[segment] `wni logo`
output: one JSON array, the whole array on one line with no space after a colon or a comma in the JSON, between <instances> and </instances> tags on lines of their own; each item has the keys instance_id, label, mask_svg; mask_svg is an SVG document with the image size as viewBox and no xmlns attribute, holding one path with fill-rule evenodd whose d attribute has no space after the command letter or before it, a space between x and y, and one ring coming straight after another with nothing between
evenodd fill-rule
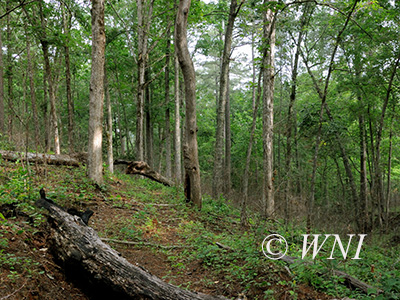
<instances>
[{"instance_id":1,"label":"wni logo","mask_svg":"<svg viewBox=\"0 0 400 300\"><path fill-rule=\"evenodd\" d=\"M303 239L302 260L313 246L312 252L312 256L313 260L320 251L327 240L331 237L335 238L332 248L330 256L326 259L335 259L333 256L336 245L338 245L342 254L344 260L346 259L349 252L350 246L353 238L356 234L348 234L349 238L346 249L345 250L339 235L337 234L324 234L325 238L321 244L319 244L319 238L322 234L313 234L311 235L307 234L303 234L304 240ZM352 259L362 259L359 257L364 238L368 234L358 234L359 238L357 247L355 255ZM314 238L309 244L308 240L310 236Z\"/></svg>"}]
</instances>

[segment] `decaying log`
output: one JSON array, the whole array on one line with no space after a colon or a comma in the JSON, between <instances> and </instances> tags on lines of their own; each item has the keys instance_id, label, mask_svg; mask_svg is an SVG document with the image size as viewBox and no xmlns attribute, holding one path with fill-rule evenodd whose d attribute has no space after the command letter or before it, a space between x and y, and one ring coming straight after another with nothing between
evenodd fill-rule
<instances>
[{"instance_id":1,"label":"decaying log","mask_svg":"<svg viewBox=\"0 0 400 300\"><path fill-rule=\"evenodd\" d=\"M123 164L127 165L126 172L126 174L130 174L141 175L163 184L167 186L173 186L174 182L163 176L157 172L152 169L146 162L142 161L131 161L119 160L119 159L114 161L114 165L119 165Z\"/></svg>"},{"instance_id":2,"label":"decaying log","mask_svg":"<svg viewBox=\"0 0 400 300\"><path fill-rule=\"evenodd\" d=\"M344 278L344 283L353 288L356 288L367 294L372 291L377 291L377 293L381 293L382 291L366 283L361 281L342 271L336 270L332 270L332 274L339 277ZM280 260L284 261L289 264L293 264L300 259L296 257L288 256L284 255ZM301 261L306 264L311 264L311 262L305 261Z\"/></svg>"},{"instance_id":3,"label":"decaying log","mask_svg":"<svg viewBox=\"0 0 400 300\"><path fill-rule=\"evenodd\" d=\"M45 164L60 165L75 166L79 166L80 164L78 160L67 155L43 154L44 153L20 152L0 150L0 155L4 160L15 161L20 160L42 164L47 163Z\"/></svg>"},{"instance_id":4,"label":"decaying log","mask_svg":"<svg viewBox=\"0 0 400 300\"><path fill-rule=\"evenodd\" d=\"M79 217L70 215L58 207L44 199L40 199L36 202L38 206L46 208L49 212L48 220L51 228L51 250L56 259L60 261L69 277L73 277L89 290L98 299L133 299L178 300L214 300L227 298L213 296L187 291L165 282L141 268L130 263L117 252L108 245L101 241L94 229L84 224Z\"/></svg>"}]
</instances>

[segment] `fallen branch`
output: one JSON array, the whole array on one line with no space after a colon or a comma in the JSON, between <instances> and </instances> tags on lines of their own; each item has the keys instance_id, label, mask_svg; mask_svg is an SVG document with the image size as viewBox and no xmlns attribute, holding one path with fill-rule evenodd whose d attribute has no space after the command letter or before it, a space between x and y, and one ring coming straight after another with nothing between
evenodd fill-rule
<instances>
[{"instance_id":1,"label":"fallen branch","mask_svg":"<svg viewBox=\"0 0 400 300\"><path fill-rule=\"evenodd\" d=\"M223 297L213 296L187 291L165 282L141 268L130 263L116 251L102 241L93 228L85 225L79 217L71 215L44 199L40 199L35 203L41 207L45 207L49 212L48 220L50 224L51 238L51 251L55 257L65 269L66 273L78 283L85 287L96 295L92 298L103 299L143 299L166 300L206 300L227 299Z\"/></svg>"},{"instance_id":2,"label":"fallen branch","mask_svg":"<svg viewBox=\"0 0 400 300\"><path fill-rule=\"evenodd\" d=\"M20 152L0 150L0 156L5 160L16 162L15 161L19 160L37 163L42 164L60 165L75 166L79 166L80 164L78 160L67 155L61 155L37 153L27 152Z\"/></svg>"},{"instance_id":3,"label":"fallen branch","mask_svg":"<svg viewBox=\"0 0 400 300\"><path fill-rule=\"evenodd\" d=\"M157 172L152 169L146 162L142 161L128 161L118 159L114 161L114 165L127 165L126 174L142 175L155 181L163 184L167 186L173 186L174 182L163 176Z\"/></svg>"},{"instance_id":4,"label":"fallen branch","mask_svg":"<svg viewBox=\"0 0 400 300\"><path fill-rule=\"evenodd\" d=\"M168 246L146 242L141 242L125 241L113 239L105 238L99 238L104 242L111 242L115 243L128 245L143 246L148 246L152 247L165 249L167 250L171 249L184 248L193 248L192 246L176 245Z\"/></svg>"}]
</instances>

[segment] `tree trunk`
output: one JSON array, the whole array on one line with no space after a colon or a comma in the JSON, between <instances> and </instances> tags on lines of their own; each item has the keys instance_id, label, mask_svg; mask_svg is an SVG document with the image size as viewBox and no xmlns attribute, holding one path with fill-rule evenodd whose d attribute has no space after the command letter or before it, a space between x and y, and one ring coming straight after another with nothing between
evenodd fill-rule
<instances>
[{"instance_id":1,"label":"tree trunk","mask_svg":"<svg viewBox=\"0 0 400 300\"><path fill-rule=\"evenodd\" d=\"M153 4L154 0L149 0L148 5L147 11L145 10L146 2L144 4L143 0L138 0L137 3L138 32L138 57L137 61L138 65L138 75L137 98L137 108L136 131L136 160L143 160L144 156L144 105L145 83L145 74L147 61L148 51L148 35L152 16L153 8Z\"/></svg>"},{"instance_id":2,"label":"tree trunk","mask_svg":"<svg viewBox=\"0 0 400 300\"><path fill-rule=\"evenodd\" d=\"M48 220L50 224L52 251L54 255L69 275L76 280L76 283L89 290L96 299L138 299L169 300L200 300L227 299L223 297L212 296L181 289L165 282L141 268L130 263L116 251L102 241L93 229L83 223L80 217L71 215L45 199L40 199L35 202L37 206L46 208L49 212Z\"/></svg>"},{"instance_id":3,"label":"tree trunk","mask_svg":"<svg viewBox=\"0 0 400 300\"><path fill-rule=\"evenodd\" d=\"M213 196L218 197L223 191L224 176L223 169L224 145L225 113L228 94L229 78L229 67L232 44L232 37L235 19L243 2L242 1L238 8L237 0L231 0L228 22L225 34L224 48L222 58L219 86L219 98L217 102L217 118L216 139L214 161L213 182L212 186L213 190Z\"/></svg>"},{"instance_id":4,"label":"tree trunk","mask_svg":"<svg viewBox=\"0 0 400 300\"><path fill-rule=\"evenodd\" d=\"M151 111L151 102L150 85L146 85L145 92L145 111L146 139L146 159L149 165L153 166L154 161L153 158L153 129L151 117L152 116ZM146 70L145 80L147 81L149 80L148 76L148 72ZM161 156L160 159L161 161Z\"/></svg>"},{"instance_id":5,"label":"tree trunk","mask_svg":"<svg viewBox=\"0 0 400 300\"><path fill-rule=\"evenodd\" d=\"M5 134L5 119L4 100L4 67L3 58L2 41L1 30L0 32L0 132L1 134ZM0 28L1 26L1 19L0 21Z\"/></svg>"},{"instance_id":6,"label":"tree trunk","mask_svg":"<svg viewBox=\"0 0 400 300\"><path fill-rule=\"evenodd\" d=\"M181 121L180 112L180 98L179 75L179 61L177 55L176 43L175 45L174 66L175 77L174 78L174 83L175 105L175 123L174 138L174 142L175 172L175 180L177 184L180 184L182 179L182 173L181 175L182 170L181 161L181 130L180 125Z\"/></svg>"},{"instance_id":7,"label":"tree trunk","mask_svg":"<svg viewBox=\"0 0 400 300\"><path fill-rule=\"evenodd\" d=\"M230 111L230 102L229 83L228 84L228 92L226 100L225 119L225 164L224 171L225 169L224 176L224 188L225 186L224 192L227 196L228 198L231 191L231 136L231 132ZM228 80L229 82L229 77L228 76Z\"/></svg>"},{"instance_id":8,"label":"tree trunk","mask_svg":"<svg viewBox=\"0 0 400 300\"><path fill-rule=\"evenodd\" d=\"M37 108L37 103L35 90L34 81L34 72L32 67L31 50L30 39L27 35L27 69L29 79L30 93L32 111L33 115L34 131L34 136L35 148L37 152L40 144L39 139L39 122Z\"/></svg>"},{"instance_id":9,"label":"tree trunk","mask_svg":"<svg viewBox=\"0 0 400 300\"><path fill-rule=\"evenodd\" d=\"M180 0L176 20L175 35L177 47L177 52L180 65L184 79L185 89L186 111L185 141L184 150L185 184L185 193L187 200L193 202L200 210L202 205L201 193L200 170L198 156L197 134L196 103L196 90L195 69L188 49L187 36L187 20L190 8L191 0Z\"/></svg>"},{"instance_id":10,"label":"tree trunk","mask_svg":"<svg viewBox=\"0 0 400 300\"><path fill-rule=\"evenodd\" d=\"M171 154L171 144L170 121L170 110L169 106L170 98L169 100L170 86L169 88L170 80L169 78L170 74L170 29L168 26L167 33L167 37L166 62L165 75L165 147L166 151L165 155L166 161L166 174L167 179L172 177Z\"/></svg>"},{"instance_id":11,"label":"tree trunk","mask_svg":"<svg viewBox=\"0 0 400 300\"><path fill-rule=\"evenodd\" d=\"M8 63L7 72L7 80L8 78L7 92L8 116L8 140L11 142L13 134L13 120L12 116L14 115L13 110L13 69L12 52L11 29L11 16L9 13L7 16L7 26L6 30L7 36L7 65ZM10 0L8 0L6 4L6 10L9 11L10 9Z\"/></svg>"},{"instance_id":12,"label":"tree trunk","mask_svg":"<svg viewBox=\"0 0 400 300\"><path fill-rule=\"evenodd\" d=\"M70 60L69 47L69 31L70 23L65 9L64 4L62 4L63 26L64 33L65 37L64 51L65 65L66 95L67 99L68 117L68 136L69 152L70 154L74 152L74 105L72 97L71 84Z\"/></svg>"},{"instance_id":13,"label":"tree trunk","mask_svg":"<svg viewBox=\"0 0 400 300\"><path fill-rule=\"evenodd\" d=\"M87 168L89 178L99 185L103 183L102 152L102 130L103 112L104 90L104 74L105 52L105 44L104 11L104 0L92 0L92 62L90 86L89 120L89 131L88 154L88 164Z\"/></svg>"},{"instance_id":14,"label":"tree trunk","mask_svg":"<svg viewBox=\"0 0 400 300\"><path fill-rule=\"evenodd\" d=\"M264 47L268 48L267 53L263 61L264 68L263 73L263 150L263 168L264 174L262 200L262 214L266 217L272 217L275 211L274 190L273 149L273 120L274 76L274 68L275 58L274 54L275 48L275 16L271 9L268 9L265 13L263 31L264 43ZM266 5L266 0L264 0L264 5Z\"/></svg>"},{"instance_id":15,"label":"tree trunk","mask_svg":"<svg viewBox=\"0 0 400 300\"><path fill-rule=\"evenodd\" d=\"M41 33L40 40L42 48L44 58L45 70L45 75L47 83L49 99L50 101L50 113L51 125L53 130L54 136L54 150L55 154L60 154L60 143L58 127L58 122L56 110L55 88L55 84L53 81L52 70L51 70L49 54L49 45L47 39L46 29L45 18L43 10L43 3L42 0L39 4L41 24Z\"/></svg>"},{"instance_id":16,"label":"tree trunk","mask_svg":"<svg viewBox=\"0 0 400 300\"><path fill-rule=\"evenodd\" d=\"M107 129L106 133L107 139L107 161L108 169L110 173L114 173L114 167L113 146L113 135L112 114L112 109L110 96L106 66L104 66L104 86L106 102L107 116Z\"/></svg>"}]
</instances>

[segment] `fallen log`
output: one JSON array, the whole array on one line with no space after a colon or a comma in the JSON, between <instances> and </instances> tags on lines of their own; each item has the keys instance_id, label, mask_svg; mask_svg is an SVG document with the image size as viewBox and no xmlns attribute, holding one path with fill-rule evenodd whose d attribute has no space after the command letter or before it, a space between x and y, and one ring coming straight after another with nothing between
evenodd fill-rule
<instances>
[{"instance_id":1,"label":"fallen log","mask_svg":"<svg viewBox=\"0 0 400 300\"><path fill-rule=\"evenodd\" d=\"M19 160L37 163L42 164L61 165L74 166L79 166L80 164L78 160L67 155L58 154L60 155L50 154L37 153L27 152L22 152L10 151L0 150L0 155L4 160L13 161L13 162Z\"/></svg>"},{"instance_id":2,"label":"fallen log","mask_svg":"<svg viewBox=\"0 0 400 300\"><path fill-rule=\"evenodd\" d=\"M146 162L142 161L128 161L118 159L114 161L114 165L127 165L126 172L126 174L130 174L141 175L163 184L167 186L173 186L174 182L163 176L157 172L152 169Z\"/></svg>"},{"instance_id":3,"label":"fallen log","mask_svg":"<svg viewBox=\"0 0 400 300\"><path fill-rule=\"evenodd\" d=\"M360 289L363 293L367 294L371 292L372 291L376 291L379 295L382 291L366 283L361 281L342 271L336 270L332 270L332 274L339 277L344 278L344 283L353 288ZM299 261L299 258L285 255L279 259L289 264L293 264L297 261ZM311 262L307 261L302 261L302 263L307 264L311 264Z\"/></svg>"},{"instance_id":4,"label":"fallen log","mask_svg":"<svg viewBox=\"0 0 400 300\"><path fill-rule=\"evenodd\" d=\"M143 299L166 300L206 300L227 299L220 296L213 296L184 290L165 282L141 268L130 263L116 251L102 241L93 228L85 225L79 217L70 215L55 205L43 199L39 199L36 203L37 206L46 208L49 212L48 220L51 228L50 248L54 256L64 268L69 278L75 278L75 282L79 282L96 299Z\"/></svg>"}]
</instances>

